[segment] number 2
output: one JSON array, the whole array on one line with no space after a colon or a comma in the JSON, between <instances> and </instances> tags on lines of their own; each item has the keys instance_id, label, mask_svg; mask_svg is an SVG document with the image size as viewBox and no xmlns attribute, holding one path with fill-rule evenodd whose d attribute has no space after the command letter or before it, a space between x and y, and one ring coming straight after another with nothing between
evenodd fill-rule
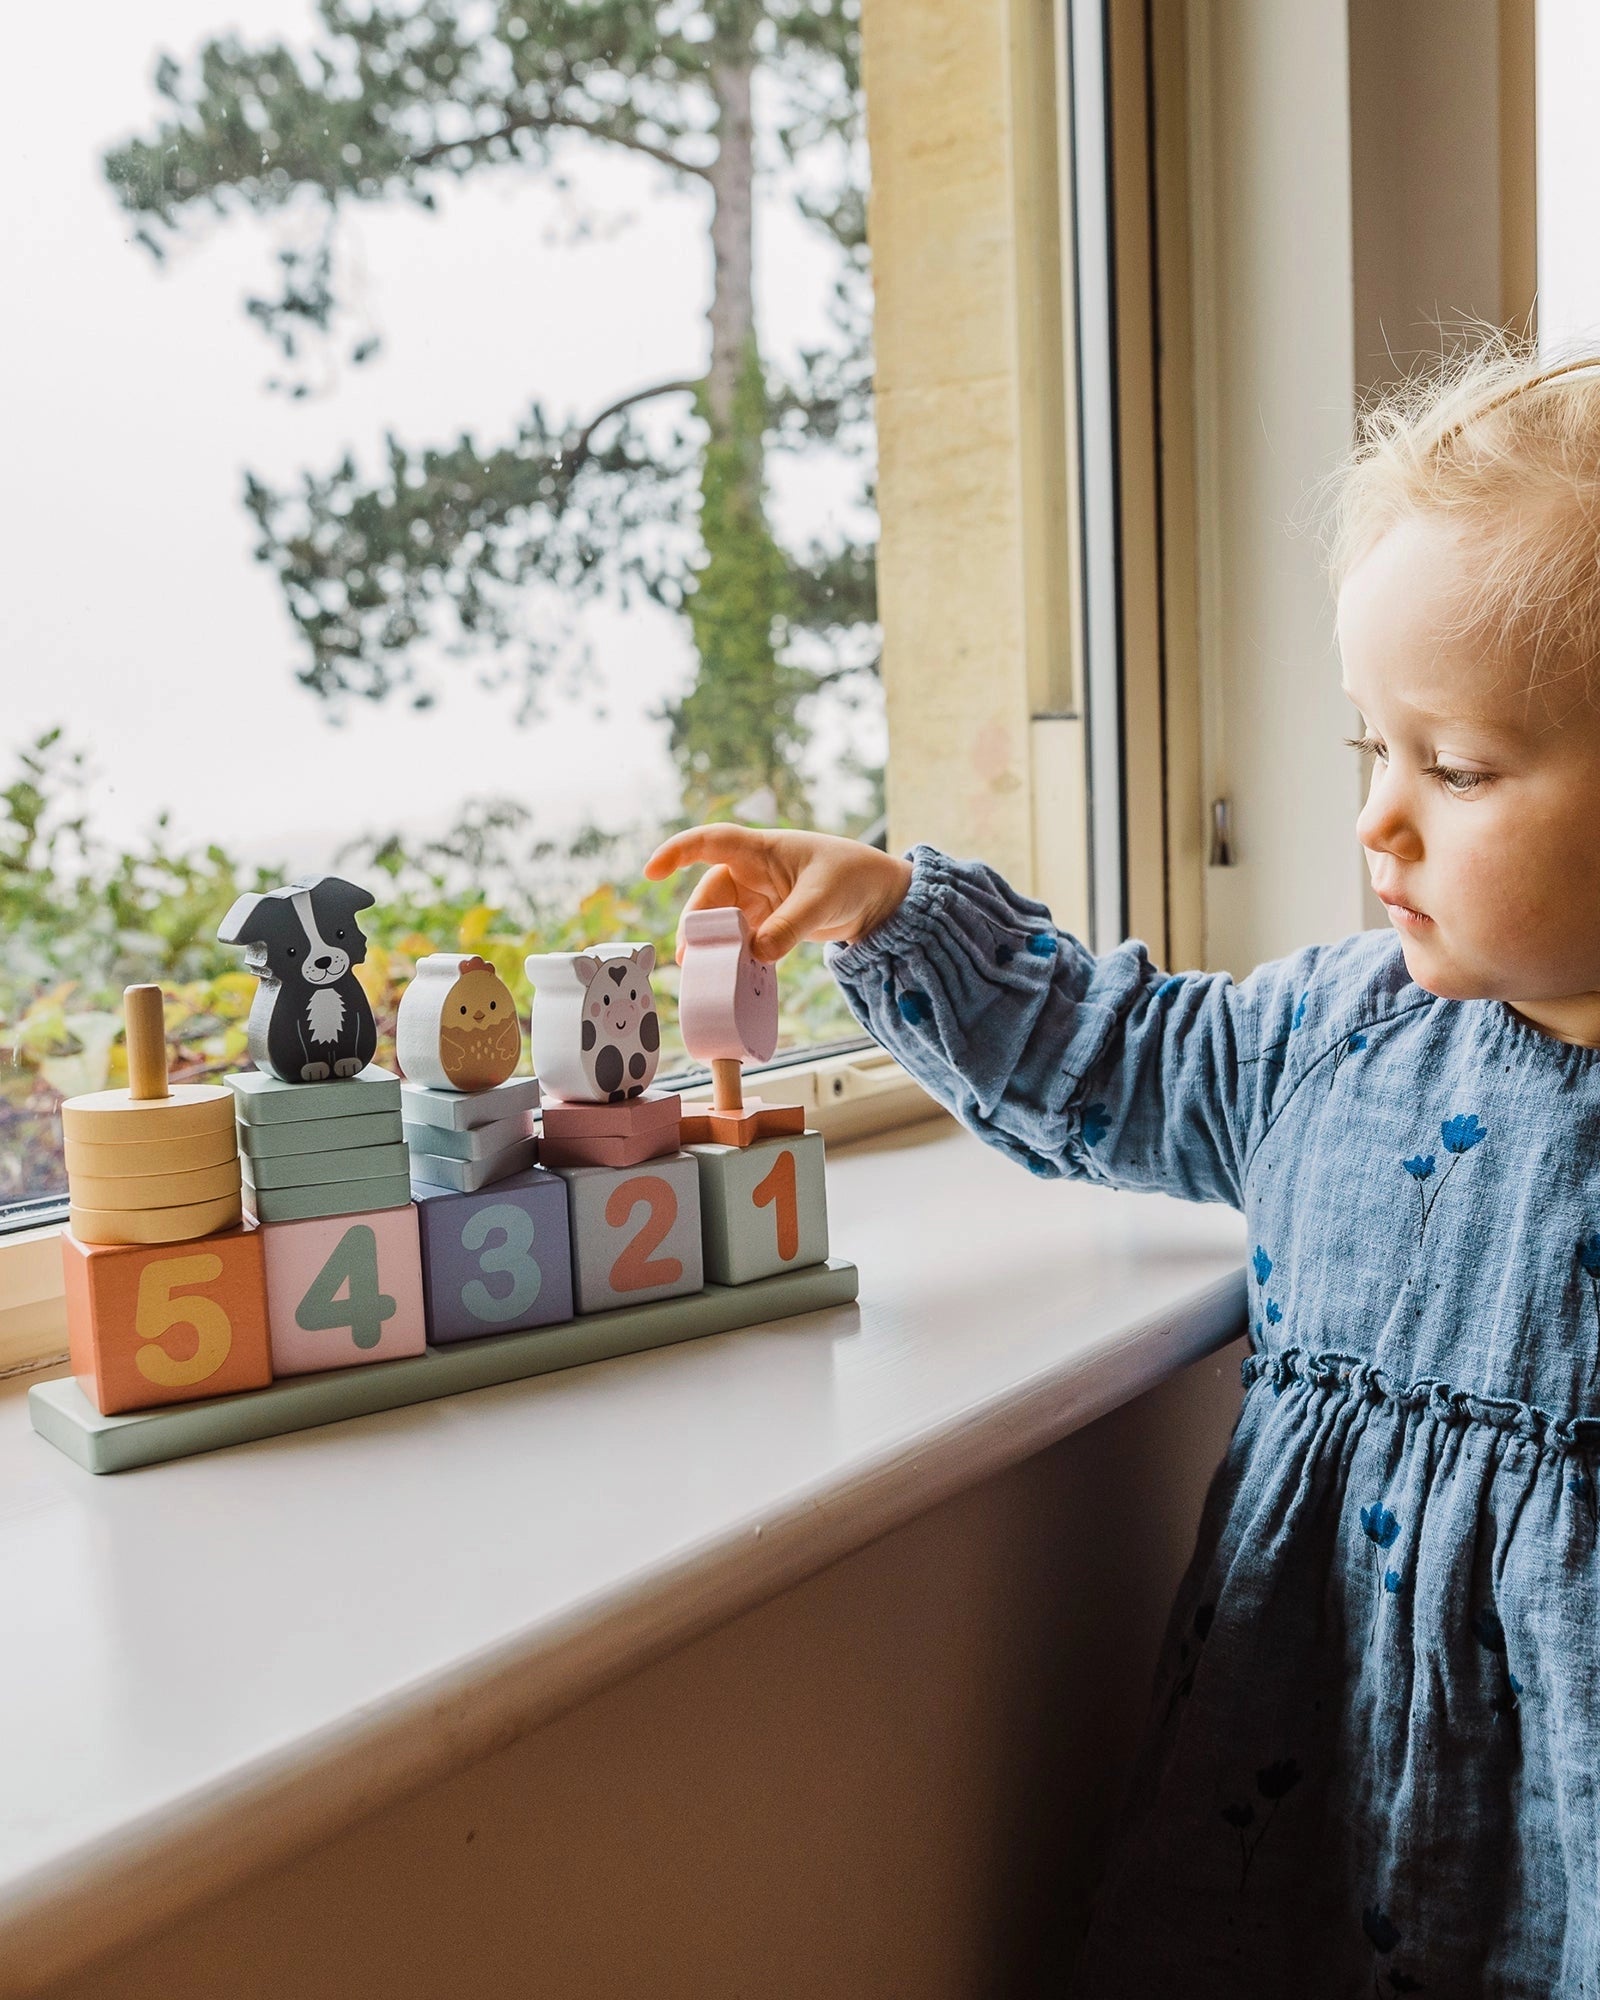
<instances>
[{"instance_id":1,"label":"number 2","mask_svg":"<svg viewBox=\"0 0 1600 2000\"><path fill-rule=\"evenodd\" d=\"M774 1206L778 1256L784 1261L792 1260L799 1251L799 1226L795 1158L793 1151L785 1150L778 1155L768 1175L752 1190L752 1199L758 1208Z\"/></svg>"},{"instance_id":2,"label":"number 2","mask_svg":"<svg viewBox=\"0 0 1600 2000\"><path fill-rule=\"evenodd\" d=\"M486 1274L503 1274L511 1278L510 1290L502 1294L492 1293L481 1277L474 1277L461 1289L461 1304L476 1319L503 1326L519 1317L535 1303L542 1286L542 1269L530 1253L535 1235L533 1219L525 1209L510 1202L473 1210L460 1234L463 1250L478 1254L479 1269ZM493 1231L500 1231L502 1241L486 1249L485 1239Z\"/></svg>"},{"instance_id":3,"label":"number 2","mask_svg":"<svg viewBox=\"0 0 1600 2000\"><path fill-rule=\"evenodd\" d=\"M626 1226L639 1203L648 1205L645 1220L614 1262L608 1279L611 1289L622 1292L677 1283L683 1277L683 1264L675 1257L652 1259L652 1255L669 1233L678 1217L678 1198L670 1182L658 1176L636 1176L619 1184L610 1194L604 1211L606 1222L613 1227Z\"/></svg>"},{"instance_id":4,"label":"number 2","mask_svg":"<svg viewBox=\"0 0 1600 2000\"><path fill-rule=\"evenodd\" d=\"M135 1310L135 1332L144 1345L135 1353L135 1364L146 1379L162 1387L173 1388L195 1385L216 1373L227 1359L232 1343L232 1326L224 1307L216 1300L203 1295L173 1296L176 1286L213 1284L223 1273L223 1262L214 1252L188 1256L153 1260L141 1270ZM183 1361L159 1344L161 1336L176 1325L192 1327L197 1339L193 1356Z\"/></svg>"}]
</instances>

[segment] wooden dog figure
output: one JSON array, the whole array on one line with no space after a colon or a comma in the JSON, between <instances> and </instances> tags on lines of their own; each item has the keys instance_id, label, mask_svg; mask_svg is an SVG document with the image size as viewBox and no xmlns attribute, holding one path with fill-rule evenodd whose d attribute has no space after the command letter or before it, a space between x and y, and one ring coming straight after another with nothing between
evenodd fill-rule
<instances>
[{"instance_id":1,"label":"wooden dog figure","mask_svg":"<svg viewBox=\"0 0 1600 2000\"><path fill-rule=\"evenodd\" d=\"M660 1025L649 978L656 962L653 945L601 944L588 953L529 956L525 969L535 988L530 1037L535 1069L544 1088L566 1102L617 1103L641 1096L653 1078L659 1063Z\"/></svg>"},{"instance_id":2,"label":"wooden dog figure","mask_svg":"<svg viewBox=\"0 0 1600 2000\"><path fill-rule=\"evenodd\" d=\"M376 900L364 889L331 875L304 876L264 894L243 894L219 926L218 941L245 946L247 964L260 981L248 1022L248 1049L257 1068L290 1084L356 1076L373 1060L378 1040L369 1003L352 969L366 958L366 941L354 918Z\"/></svg>"},{"instance_id":3,"label":"wooden dog figure","mask_svg":"<svg viewBox=\"0 0 1600 2000\"><path fill-rule=\"evenodd\" d=\"M488 960L472 955L436 952L422 958L400 1002L396 1028L397 1060L408 1081L439 1089L472 1094L498 1086L514 1074L521 1054L521 1029L513 996Z\"/></svg>"}]
</instances>

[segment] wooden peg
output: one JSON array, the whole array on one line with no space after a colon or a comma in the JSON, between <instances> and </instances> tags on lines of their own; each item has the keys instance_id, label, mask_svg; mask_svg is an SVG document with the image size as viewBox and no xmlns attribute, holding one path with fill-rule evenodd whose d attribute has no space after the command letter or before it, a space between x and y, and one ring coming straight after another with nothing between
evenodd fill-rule
<instances>
[{"instance_id":1,"label":"wooden peg","mask_svg":"<svg viewBox=\"0 0 1600 2000\"><path fill-rule=\"evenodd\" d=\"M737 1058L717 1057L710 1061L713 1109L718 1113L739 1114L744 1110L741 1063Z\"/></svg>"},{"instance_id":2,"label":"wooden peg","mask_svg":"<svg viewBox=\"0 0 1600 2000\"><path fill-rule=\"evenodd\" d=\"M163 996L158 984L136 984L124 988L125 1036L129 1078L128 1092L131 1102L159 1101L169 1096Z\"/></svg>"}]
</instances>

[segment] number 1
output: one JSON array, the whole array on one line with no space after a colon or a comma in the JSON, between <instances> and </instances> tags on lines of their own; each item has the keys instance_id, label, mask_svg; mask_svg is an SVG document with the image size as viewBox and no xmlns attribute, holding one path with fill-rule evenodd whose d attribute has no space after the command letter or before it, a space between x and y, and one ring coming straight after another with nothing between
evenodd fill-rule
<instances>
[{"instance_id":1,"label":"number 1","mask_svg":"<svg viewBox=\"0 0 1600 2000\"><path fill-rule=\"evenodd\" d=\"M758 1208L774 1206L778 1256L784 1261L792 1260L799 1251L799 1226L795 1158L792 1150L784 1150L778 1156L768 1174L752 1191L752 1199Z\"/></svg>"}]
</instances>

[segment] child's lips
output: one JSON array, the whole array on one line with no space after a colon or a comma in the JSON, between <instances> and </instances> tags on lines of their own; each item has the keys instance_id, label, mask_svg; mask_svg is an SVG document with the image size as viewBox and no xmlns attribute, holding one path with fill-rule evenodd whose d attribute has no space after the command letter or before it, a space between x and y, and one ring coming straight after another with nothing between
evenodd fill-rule
<instances>
[{"instance_id":1,"label":"child's lips","mask_svg":"<svg viewBox=\"0 0 1600 2000\"><path fill-rule=\"evenodd\" d=\"M1431 925L1433 920L1428 915L1391 893L1375 891L1388 910L1391 921L1400 929L1413 929Z\"/></svg>"}]
</instances>

